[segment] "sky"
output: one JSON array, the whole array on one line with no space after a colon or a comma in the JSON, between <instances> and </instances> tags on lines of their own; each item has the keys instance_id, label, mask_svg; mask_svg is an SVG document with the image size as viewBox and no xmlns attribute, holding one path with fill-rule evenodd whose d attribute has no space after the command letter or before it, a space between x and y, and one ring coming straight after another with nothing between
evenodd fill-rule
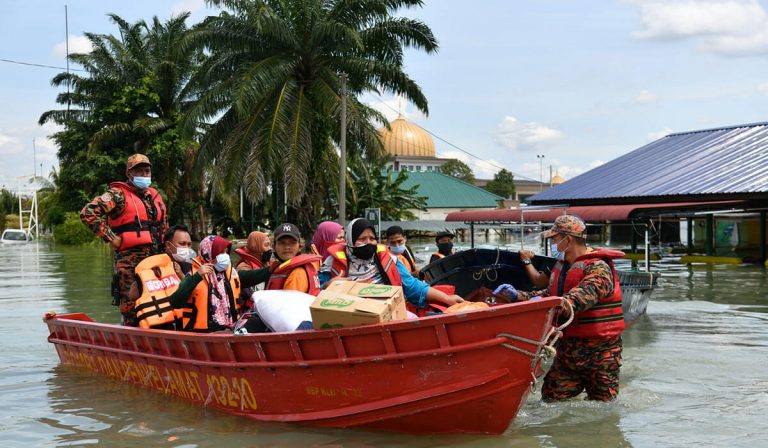
<instances>
[{"instance_id":1,"label":"sky","mask_svg":"<svg viewBox=\"0 0 768 448\"><path fill-rule=\"evenodd\" d=\"M478 178L491 178L501 167L512 171L516 177L548 181L550 170L568 179L671 133L768 121L768 0L426 0L423 8L402 10L399 15L421 19L432 28L441 48L433 55L411 50L406 53L406 72L421 86L430 103L427 116L389 93L362 98L393 119L400 110L404 116L434 134L438 157L457 158L470 165ZM19 176L42 172L45 176L57 165L55 144L47 137L57 129L52 125L38 126L39 114L54 107L59 90L50 86L50 79L61 70L0 62L0 185L14 186ZM61 67L65 67L65 38L64 3L48 0L0 0L0 59ZM157 17L164 19L185 10L193 12L190 25L217 11L206 7L203 0L140 0L122 1L68 0L70 52L88 51L83 32L116 33L106 14L115 13L129 21Z\"/></svg>"}]
</instances>

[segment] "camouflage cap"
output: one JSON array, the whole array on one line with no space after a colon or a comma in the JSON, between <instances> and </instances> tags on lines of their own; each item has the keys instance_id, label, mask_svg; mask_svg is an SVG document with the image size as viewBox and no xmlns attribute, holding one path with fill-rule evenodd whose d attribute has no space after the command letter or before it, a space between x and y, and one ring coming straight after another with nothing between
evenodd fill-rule
<instances>
[{"instance_id":1,"label":"camouflage cap","mask_svg":"<svg viewBox=\"0 0 768 448\"><path fill-rule=\"evenodd\" d=\"M126 170L130 170L138 165L144 164L151 165L149 158L143 154L138 153L130 156L127 160Z\"/></svg>"},{"instance_id":2,"label":"camouflage cap","mask_svg":"<svg viewBox=\"0 0 768 448\"><path fill-rule=\"evenodd\" d=\"M552 227L548 230L541 233L544 238L550 238L557 234L568 235L581 238L586 238L586 225L581 219L573 215L563 215L556 218Z\"/></svg>"}]
</instances>

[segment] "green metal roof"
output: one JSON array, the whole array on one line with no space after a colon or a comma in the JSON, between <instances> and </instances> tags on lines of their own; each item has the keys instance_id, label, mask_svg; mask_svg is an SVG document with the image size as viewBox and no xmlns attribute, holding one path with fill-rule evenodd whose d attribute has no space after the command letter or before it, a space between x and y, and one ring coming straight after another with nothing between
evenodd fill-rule
<instances>
[{"instance_id":1,"label":"green metal roof","mask_svg":"<svg viewBox=\"0 0 768 448\"><path fill-rule=\"evenodd\" d=\"M417 185L419 194L427 198L427 208L497 208L497 201L502 200L502 197L450 176L434 171L409 171L407 180L401 185L406 189Z\"/></svg>"}]
</instances>

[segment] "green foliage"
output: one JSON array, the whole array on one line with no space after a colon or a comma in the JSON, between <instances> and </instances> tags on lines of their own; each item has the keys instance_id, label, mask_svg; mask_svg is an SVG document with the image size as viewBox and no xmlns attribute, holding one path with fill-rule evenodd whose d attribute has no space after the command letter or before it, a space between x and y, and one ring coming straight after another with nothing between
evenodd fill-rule
<instances>
[{"instance_id":1,"label":"green foliage","mask_svg":"<svg viewBox=\"0 0 768 448\"><path fill-rule=\"evenodd\" d=\"M426 211L427 198L418 195L418 187L414 186L409 189L404 189L401 184L407 180L407 172L403 171L394 172L391 166L386 168L384 162L373 162L357 158L352 160L351 167L353 183L350 187L348 202L350 206L348 212L351 217L362 217L366 208L381 208L381 220L415 220L416 216L407 209L415 209Z\"/></svg>"},{"instance_id":2,"label":"green foliage","mask_svg":"<svg viewBox=\"0 0 768 448\"><path fill-rule=\"evenodd\" d=\"M58 243L69 245L79 245L88 243L95 240L95 235L82 222L77 212L67 212L63 223L54 227L54 240Z\"/></svg>"},{"instance_id":3,"label":"green foliage","mask_svg":"<svg viewBox=\"0 0 768 448\"><path fill-rule=\"evenodd\" d=\"M452 159L439 167L439 171L442 173L464 181L470 184L474 184L475 180L474 174L469 166L463 162L456 159Z\"/></svg>"},{"instance_id":4,"label":"green foliage","mask_svg":"<svg viewBox=\"0 0 768 448\"><path fill-rule=\"evenodd\" d=\"M13 193L3 188L4 189L0 189L0 214L14 213L18 213L19 209L18 205L19 203L18 197Z\"/></svg>"},{"instance_id":5,"label":"green foliage","mask_svg":"<svg viewBox=\"0 0 768 448\"><path fill-rule=\"evenodd\" d=\"M4 229L20 229L19 216L18 214L6 214L4 220Z\"/></svg>"},{"instance_id":6,"label":"green foliage","mask_svg":"<svg viewBox=\"0 0 768 448\"><path fill-rule=\"evenodd\" d=\"M485 188L488 191L503 197L508 198L513 197L515 193L514 175L506 169L502 169L494 175L494 179L488 182Z\"/></svg>"}]
</instances>

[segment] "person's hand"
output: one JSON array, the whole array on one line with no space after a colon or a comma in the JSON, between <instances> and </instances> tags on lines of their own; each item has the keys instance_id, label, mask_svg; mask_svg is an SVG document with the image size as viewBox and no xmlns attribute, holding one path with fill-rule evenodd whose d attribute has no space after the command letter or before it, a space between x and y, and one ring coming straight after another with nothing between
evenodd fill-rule
<instances>
[{"instance_id":1,"label":"person's hand","mask_svg":"<svg viewBox=\"0 0 768 448\"><path fill-rule=\"evenodd\" d=\"M508 284L500 284L493 292L493 296L499 296L511 298L513 300L518 297L518 293L516 289L512 285Z\"/></svg>"},{"instance_id":2,"label":"person's hand","mask_svg":"<svg viewBox=\"0 0 768 448\"><path fill-rule=\"evenodd\" d=\"M111 248L115 250L118 250L122 244L122 238L119 236L115 236L109 243Z\"/></svg>"},{"instance_id":3,"label":"person's hand","mask_svg":"<svg viewBox=\"0 0 768 448\"><path fill-rule=\"evenodd\" d=\"M448 299L451 303L450 302L451 305L464 302L465 301L461 296L454 294L452 295L447 295Z\"/></svg>"},{"instance_id":4,"label":"person's hand","mask_svg":"<svg viewBox=\"0 0 768 448\"><path fill-rule=\"evenodd\" d=\"M199 267L197 272L201 275L201 277L207 276L213 273L214 272L214 268L212 264L208 263Z\"/></svg>"},{"instance_id":5,"label":"person's hand","mask_svg":"<svg viewBox=\"0 0 768 448\"><path fill-rule=\"evenodd\" d=\"M519 256L522 262L523 261L530 261L534 257L534 253L532 251L528 250L522 250L519 252Z\"/></svg>"}]
</instances>

